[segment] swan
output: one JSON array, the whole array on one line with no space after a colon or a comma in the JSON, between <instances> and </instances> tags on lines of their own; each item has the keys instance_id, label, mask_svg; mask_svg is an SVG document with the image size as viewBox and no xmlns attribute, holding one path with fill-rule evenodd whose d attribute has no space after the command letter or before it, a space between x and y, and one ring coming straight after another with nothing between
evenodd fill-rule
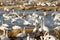
<instances>
[{"instance_id":1,"label":"swan","mask_svg":"<svg viewBox=\"0 0 60 40\"><path fill-rule=\"evenodd\" d=\"M58 26L53 29L55 29L60 30L60 26Z\"/></svg>"},{"instance_id":2,"label":"swan","mask_svg":"<svg viewBox=\"0 0 60 40\"><path fill-rule=\"evenodd\" d=\"M23 8L23 6L21 5L18 6L21 8Z\"/></svg>"},{"instance_id":3,"label":"swan","mask_svg":"<svg viewBox=\"0 0 60 40\"><path fill-rule=\"evenodd\" d=\"M41 3L41 6L45 6L46 4L45 3Z\"/></svg>"},{"instance_id":4,"label":"swan","mask_svg":"<svg viewBox=\"0 0 60 40\"><path fill-rule=\"evenodd\" d=\"M37 4L37 5L41 5L41 2L40 2L38 3Z\"/></svg>"},{"instance_id":5,"label":"swan","mask_svg":"<svg viewBox=\"0 0 60 40\"><path fill-rule=\"evenodd\" d=\"M53 24L57 25L60 25L60 22L57 21L60 21L60 14L59 13L55 15L54 19L55 23Z\"/></svg>"},{"instance_id":6,"label":"swan","mask_svg":"<svg viewBox=\"0 0 60 40\"><path fill-rule=\"evenodd\" d=\"M45 27L44 18L43 16L39 16L41 17L39 18L41 21L41 28L39 28L39 31L45 31L49 32L49 29L46 25ZM44 12L44 17L46 15L46 12ZM43 19L43 23L42 21ZM42 24L43 24L43 25L42 26Z\"/></svg>"},{"instance_id":7,"label":"swan","mask_svg":"<svg viewBox=\"0 0 60 40\"><path fill-rule=\"evenodd\" d=\"M53 3L52 5L51 3L51 6L55 6L57 5Z\"/></svg>"},{"instance_id":8,"label":"swan","mask_svg":"<svg viewBox=\"0 0 60 40\"><path fill-rule=\"evenodd\" d=\"M49 28L44 25L43 26L42 28L39 28L40 33L41 31L45 31L49 32Z\"/></svg>"},{"instance_id":9,"label":"swan","mask_svg":"<svg viewBox=\"0 0 60 40\"><path fill-rule=\"evenodd\" d=\"M56 37L55 37L51 35L46 35L44 38L44 40L56 40Z\"/></svg>"},{"instance_id":10,"label":"swan","mask_svg":"<svg viewBox=\"0 0 60 40\"><path fill-rule=\"evenodd\" d=\"M4 11L8 11L10 10L6 7L4 7Z\"/></svg>"},{"instance_id":11,"label":"swan","mask_svg":"<svg viewBox=\"0 0 60 40\"><path fill-rule=\"evenodd\" d=\"M3 18L4 16L5 20L9 20L10 18L6 15L8 14L3 14Z\"/></svg>"},{"instance_id":12,"label":"swan","mask_svg":"<svg viewBox=\"0 0 60 40\"><path fill-rule=\"evenodd\" d=\"M32 16L37 17L38 17L38 16L34 11L32 15Z\"/></svg>"},{"instance_id":13,"label":"swan","mask_svg":"<svg viewBox=\"0 0 60 40\"><path fill-rule=\"evenodd\" d=\"M49 2L45 3L49 6L51 6L51 3Z\"/></svg>"}]
</instances>

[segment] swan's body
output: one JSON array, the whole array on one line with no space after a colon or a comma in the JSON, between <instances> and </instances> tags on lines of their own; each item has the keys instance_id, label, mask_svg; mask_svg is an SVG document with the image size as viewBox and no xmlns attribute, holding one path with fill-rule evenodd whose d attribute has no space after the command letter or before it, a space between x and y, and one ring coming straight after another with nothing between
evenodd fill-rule
<instances>
[{"instance_id":1,"label":"swan's body","mask_svg":"<svg viewBox=\"0 0 60 40\"><path fill-rule=\"evenodd\" d=\"M37 4L37 5L41 5L41 2L40 2L38 3Z\"/></svg>"},{"instance_id":2,"label":"swan's body","mask_svg":"<svg viewBox=\"0 0 60 40\"><path fill-rule=\"evenodd\" d=\"M20 29L22 27L18 26L13 26L12 29Z\"/></svg>"}]
</instances>

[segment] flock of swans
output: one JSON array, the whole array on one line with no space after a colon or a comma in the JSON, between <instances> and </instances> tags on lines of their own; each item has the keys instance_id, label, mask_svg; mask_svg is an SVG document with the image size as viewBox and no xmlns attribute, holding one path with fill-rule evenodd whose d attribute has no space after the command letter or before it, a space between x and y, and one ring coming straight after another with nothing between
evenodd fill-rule
<instances>
[{"instance_id":1,"label":"flock of swans","mask_svg":"<svg viewBox=\"0 0 60 40\"><path fill-rule=\"evenodd\" d=\"M28 2L21 2L21 3L18 3L17 1L19 1L20 2L20 0L17 0L17 1L16 0L14 1L14 0L6 0L6 2L5 3L3 2L4 0L2 0L0 1L0 10L6 10L9 11L9 10L13 9L13 8L17 10L29 10L29 9L36 9L36 10L46 10L46 11L53 10L55 11L55 9L58 11L60 10L59 3L56 1L56 2L40 2L40 1L39 2L37 1L37 2L34 2L33 0L31 2L28 1ZM47 9L46 7L48 7ZM4 4L6 4L4 5ZM2 2L1 1L2 1ZM12 1L13 1L13 2ZM15 1L16 1L16 2ZM17 3L16 3L17 2Z\"/></svg>"},{"instance_id":2,"label":"flock of swans","mask_svg":"<svg viewBox=\"0 0 60 40\"><path fill-rule=\"evenodd\" d=\"M31 38L28 33L28 36L25 31L25 27L20 27L24 25L26 26L27 24L29 28L29 25L34 25L35 26L32 32L37 34L35 35L38 35L38 32L43 32L44 36L43 35L39 37L41 38L39 40L60 40L58 38L54 36L49 34L50 29L49 31L50 28L47 26L46 25L51 25L47 22L49 21L46 21L47 23L45 26L45 18L48 18L46 17L47 13L45 12L43 12L43 16L34 12L30 14L26 14L22 13L23 14L17 14L17 12L16 12L12 11L14 12L4 13L3 15L3 19L4 17L1 27L0 25L0 30L3 30L4 33L1 35L0 34L0 39L3 40L10 40L8 37L7 32L6 34L6 30L16 29L20 29L23 28L23 32L22 33L18 33L16 36L16 37L20 37L24 39L21 40L37 40L39 39L33 38ZM60 21L60 13L54 13L49 16L52 16L54 23L53 21L52 27L53 29L51 30L56 30L54 29L59 30L60 30L60 23L56 21ZM9 23L3 23L5 22L5 21ZM57 25L55 28L54 25ZM19 40L17 39L16 39L14 40ZM10 21L11 22L9 22L9 21ZM38 31L37 32L37 30L38 30ZM33 36L33 35L32 34L32 36ZM26 38L26 36L27 36L27 37ZM13 40L13 39L12 38L12 40Z\"/></svg>"}]
</instances>

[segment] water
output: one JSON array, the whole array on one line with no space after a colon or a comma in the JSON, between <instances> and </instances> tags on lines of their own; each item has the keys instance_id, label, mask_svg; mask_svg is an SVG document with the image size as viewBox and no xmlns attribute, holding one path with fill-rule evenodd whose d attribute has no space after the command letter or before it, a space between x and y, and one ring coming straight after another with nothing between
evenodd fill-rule
<instances>
[{"instance_id":1,"label":"water","mask_svg":"<svg viewBox=\"0 0 60 40\"><path fill-rule=\"evenodd\" d=\"M36 14L39 14L37 15L42 14L43 14L44 11L40 10L41 11L36 11L35 9L31 9L29 10L24 10L18 11L16 10L14 11L18 13L16 14L22 14L23 13L28 14L32 14L30 13L36 12ZM47 16L49 17L45 17L44 22L45 20L45 24L51 24L49 26L53 24L53 17L51 16ZM3 19L4 19L2 15L6 12L4 11L0 11L0 26L2 23ZM11 20L7 20L3 22L7 24L10 25L11 24ZM52 11L46 11L47 14L51 14L55 12ZM60 11L56 12L59 13L60 13ZM47 23L48 22L50 23Z\"/></svg>"}]
</instances>

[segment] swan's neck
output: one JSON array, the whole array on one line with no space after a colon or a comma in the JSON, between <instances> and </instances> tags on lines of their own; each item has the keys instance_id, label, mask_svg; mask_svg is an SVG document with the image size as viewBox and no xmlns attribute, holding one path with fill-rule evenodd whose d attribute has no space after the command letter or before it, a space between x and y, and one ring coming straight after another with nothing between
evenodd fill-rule
<instances>
[{"instance_id":1,"label":"swan's neck","mask_svg":"<svg viewBox=\"0 0 60 40\"><path fill-rule=\"evenodd\" d=\"M41 27L45 26L44 21L44 17L42 17L41 23Z\"/></svg>"},{"instance_id":2,"label":"swan's neck","mask_svg":"<svg viewBox=\"0 0 60 40\"><path fill-rule=\"evenodd\" d=\"M25 28L24 26L23 33L25 33Z\"/></svg>"},{"instance_id":3,"label":"swan's neck","mask_svg":"<svg viewBox=\"0 0 60 40\"><path fill-rule=\"evenodd\" d=\"M27 40L30 40L30 35L28 33Z\"/></svg>"},{"instance_id":4,"label":"swan's neck","mask_svg":"<svg viewBox=\"0 0 60 40\"><path fill-rule=\"evenodd\" d=\"M6 33L4 29L4 34L2 35L6 35Z\"/></svg>"},{"instance_id":5,"label":"swan's neck","mask_svg":"<svg viewBox=\"0 0 60 40\"><path fill-rule=\"evenodd\" d=\"M9 37L7 36L7 32L8 31L4 30L4 34L2 35L6 35L4 36Z\"/></svg>"}]
</instances>

